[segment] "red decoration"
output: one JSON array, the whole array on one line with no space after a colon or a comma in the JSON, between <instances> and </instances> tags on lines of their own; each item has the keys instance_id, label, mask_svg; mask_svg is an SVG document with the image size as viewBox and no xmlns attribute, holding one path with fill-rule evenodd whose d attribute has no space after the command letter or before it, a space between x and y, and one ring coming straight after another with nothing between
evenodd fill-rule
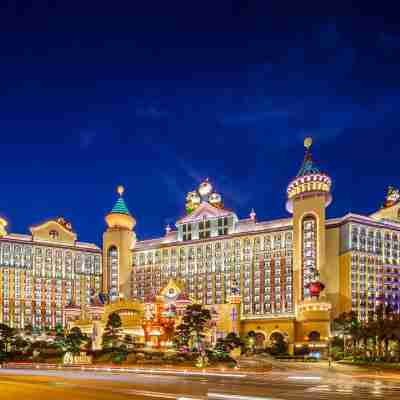
<instances>
[{"instance_id":1,"label":"red decoration","mask_svg":"<svg viewBox=\"0 0 400 400\"><path fill-rule=\"evenodd\" d=\"M314 297L319 298L320 294L325 287L320 281L316 281L310 283L306 286L308 289L311 297Z\"/></svg>"}]
</instances>

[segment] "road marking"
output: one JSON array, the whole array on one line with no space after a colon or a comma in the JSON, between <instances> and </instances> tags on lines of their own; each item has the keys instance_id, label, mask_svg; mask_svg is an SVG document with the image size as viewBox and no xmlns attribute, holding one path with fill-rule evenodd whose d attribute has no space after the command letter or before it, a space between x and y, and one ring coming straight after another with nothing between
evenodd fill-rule
<instances>
[{"instance_id":1,"label":"road marking","mask_svg":"<svg viewBox=\"0 0 400 400\"><path fill-rule=\"evenodd\" d=\"M187 396L186 395L182 396L178 394L167 393L148 391L147 391L131 389L129 390L124 390L123 393L135 395L139 395L147 397L162 398L166 399L183 400L204 400L204 398L202 399L197 397Z\"/></svg>"},{"instance_id":2,"label":"road marking","mask_svg":"<svg viewBox=\"0 0 400 400\"><path fill-rule=\"evenodd\" d=\"M208 399L210 400L214 399L231 400L283 400L278 398L264 397L247 396L239 395L226 394L218 393L208 393Z\"/></svg>"},{"instance_id":3,"label":"road marking","mask_svg":"<svg viewBox=\"0 0 400 400\"><path fill-rule=\"evenodd\" d=\"M291 380L315 380L317 381L321 380L321 377L317 376L290 376L286 379Z\"/></svg>"}]
</instances>

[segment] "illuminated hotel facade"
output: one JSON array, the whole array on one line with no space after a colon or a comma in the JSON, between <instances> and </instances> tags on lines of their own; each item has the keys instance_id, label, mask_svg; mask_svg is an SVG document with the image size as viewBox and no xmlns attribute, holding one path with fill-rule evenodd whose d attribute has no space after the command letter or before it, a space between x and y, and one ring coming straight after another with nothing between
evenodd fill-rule
<instances>
[{"instance_id":1,"label":"illuminated hotel facade","mask_svg":"<svg viewBox=\"0 0 400 400\"><path fill-rule=\"evenodd\" d=\"M311 156L311 139L305 139L306 154L298 174L288 185L286 207L289 217L271 221L258 221L254 210L243 220L224 206L222 198L207 179L186 196L186 214L172 228L168 225L162 238L138 241L134 232L136 222L123 200L123 188L119 188L119 197L113 209L106 217L107 228L103 235L102 248L77 242L75 233L62 222L55 220L31 229L32 235L28 237L3 233L0 243L1 253L1 321L19 326L28 324L44 326L71 321L89 332L96 323L97 335L103 330L108 310L140 309L146 315L146 307L162 292L166 303L180 300L201 303L210 308L216 316L215 327L216 338L232 331L243 334L254 331L260 343L267 343L273 333L282 334L289 343L300 346L306 342L328 342L331 320L342 312L353 310L363 320L381 304L389 305L399 311L400 293L400 196L398 190L390 187L383 208L368 216L349 214L339 218L326 219L325 209L332 202L330 177L318 169ZM93 293L106 292L110 304L93 303ZM126 330L140 336L141 328L136 316L134 329L126 318ZM318 286L326 288L319 294ZM172 294L168 297L168 286Z\"/></svg>"},{"instance_id":2,"label":"illuminated hotel facade","mask_svg":"<svg viewBox=\"0 0 400 400\"><path fill-rule=\"evenodd\" d=\"M7 222L0 218L0 321L16 328L23 328L29 325L36 327L53 327L65 325L65 307L72 301L80 305L90 304L91 289L101 291L101 283L102 269L100 248L93 244L78 242L71 225L61 217L31 228L31 235L8 234L6 230Z\"/></svg>"}]
</instances>

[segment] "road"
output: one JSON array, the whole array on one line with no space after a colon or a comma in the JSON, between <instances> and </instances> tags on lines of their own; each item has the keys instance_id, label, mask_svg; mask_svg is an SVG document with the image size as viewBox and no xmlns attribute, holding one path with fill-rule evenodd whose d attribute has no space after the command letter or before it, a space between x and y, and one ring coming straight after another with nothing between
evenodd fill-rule
<instances>
[{"instance_id":1,"label":"road","mask_svg":"<svg viewBox=\"0 0 400 400\"><path fill-rule=\"evenodd\" d=\"M366 372L359 373L352 371L331 371L316 366L312 367L300 367L275 371L259 376L242 375L234 378L229 373L225 376L186 376L162 375L145 373L70 371L59 370L49 371L38 370L0 369L0 400L81 400L162 399L198 400L202 399L229 400L256 399L280 400L303 399L381 399L400 400L400 374L377 375Z\"/></svg>"}]
</instances>

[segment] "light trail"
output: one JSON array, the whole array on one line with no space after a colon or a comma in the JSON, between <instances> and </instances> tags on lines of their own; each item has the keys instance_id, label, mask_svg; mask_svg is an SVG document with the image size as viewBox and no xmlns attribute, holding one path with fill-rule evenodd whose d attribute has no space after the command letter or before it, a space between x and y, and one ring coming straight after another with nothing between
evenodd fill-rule
<instances>
[{"instance_id":1,"label":"light trail","mask_svg":"<svg viewBox=\"0 0 400 400\"><path fill-rule=\"evenodd\" d=\"M282 399L267 397L261 397L237 395L228 394L216 393L208 393L208 399L211 400L219 400L217 399L226 400L282 400Z\"/></svg>"}]
</instances>

